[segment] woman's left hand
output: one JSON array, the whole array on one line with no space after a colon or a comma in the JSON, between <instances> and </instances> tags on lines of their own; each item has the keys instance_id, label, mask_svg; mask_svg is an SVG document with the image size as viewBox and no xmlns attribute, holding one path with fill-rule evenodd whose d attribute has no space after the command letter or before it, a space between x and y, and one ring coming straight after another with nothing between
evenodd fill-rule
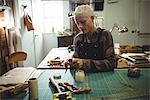
<instances>
[{"instance_id":1,"label":"woman's left hand","mask_svg":"<svg viewBox=\"0 0 150 100\"><path fill-rule=\"evenodd\" d=\"M66 72L68 68L73 69L78 69L82 68L83 64L83 59L75 58L70 59L66 60L64 64L66 69Z\"/></svg>"}]
</instances>

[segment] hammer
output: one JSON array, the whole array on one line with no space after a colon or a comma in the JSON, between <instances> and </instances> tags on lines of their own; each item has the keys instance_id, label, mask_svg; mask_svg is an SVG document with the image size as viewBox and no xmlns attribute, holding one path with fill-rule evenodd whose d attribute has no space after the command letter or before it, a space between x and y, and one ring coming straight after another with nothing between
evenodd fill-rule
<instances>
[{"instance_id":1,"label":"hammer","mask_svg":"<svg viewBox=\"0 0 150 100\"><path fill-rule=\"evenodd\" d=\"M59 86L56 81L55 81L53 77L50 77L49 79L52 84L53 86L54 84L54 86L58 92L59 93L55 93L53 96L53 100L71 100L72 98L72 93L70 92L62 92L59 87Z\"/></svg>"}]
</instances>

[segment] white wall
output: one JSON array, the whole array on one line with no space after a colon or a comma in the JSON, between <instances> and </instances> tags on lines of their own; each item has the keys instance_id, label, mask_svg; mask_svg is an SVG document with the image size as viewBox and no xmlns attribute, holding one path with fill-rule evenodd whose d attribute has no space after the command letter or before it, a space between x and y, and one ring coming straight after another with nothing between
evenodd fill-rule
<instances>
[{"instance_id":1,"label":"white wall","mask_svg":"<svg viewBox=\"0 0 150 100\"><path fill-rule=\"evenodd\" d=\"M118 0L118 3L108 4L106 1L105 4L106 12L105 17L106 17L105 19L106 23L105 21L106 28L111 29L114 23L116 23L120 26L125 26L127 27L129 31L125 33L119 34L117 30L115 30L112 32L113 40L114 38L114 43L120 43L121 45L125 44L129 44L133 45L137 44L135 42L136 40L135 39L137 38L137 34L132 34L131 31L136 29L136 25L135 14L135 9L134 0Z\"/></svg>"},{"instance_id":2,"label":"white wall","mask_svg":"<svg viewBox=\"0 0 150 100\"><path fill-rule=\"evenodd\" d=\"M34 42L34 46L35 58L35 65L38 66L38 65L42 60L44 58L43 54L44 52L43 47L44 49L43 45L43 41L42 30L43 30L42 23L42 13L41 15L42 11L41 6L42 6L41 4L41 0L32 0L32 10L33 20L34 30L35 28L33 35L34 33L34 39L33 37Z\"/></svg>"},{"instance_id":3,"label":"white wall","mask_svg":"<svg viewBox=\"0 0 150 100\"><path fill-rule=\"evenodd\" d=\"M57 48L58 47L58 43L56 34L54 33L43 33L43 42L44 52L44 56L46 56L52 48Z\"/></svg>"},{"instance_id":4,"label":"white wall","mask_svg":"<svg viewBox=\"0 0 150 100\"><path fill-rule=\"evenodd\" d=\"M64 24L63 22L64 25L64 28L67 29L71 27L69 27L70 25L69 19L70 20L68 17L69 7L69 1L64 1L63 4L63 8L66 8L64 9L63 10L64 14L63 15Z\"/></svg>"},{"instance_id":5,"label":"white wall","mask_svg":"<svg viewBox=\"0 0 150 100\"><path fill-rule=\"evenodd\" d=\"M138 6L139 10L139 24L140 32L143 33L148 33L149 27L148 29L148 24L149 20L148 22L149 17L148 16L150 12L148 12L149 8L148 6L150 6L149 0L139 0L139 8ZM143 20L146 19L148 20ZM150 32L150 31L149 30L149 32Z\"/></svg>"},{"instance_id":6,"label":"white wall","mask_svg":"<svg viewBox=\"0 0 150 100\"><path fill-rule=\"evenodd\" d=\"M150 35L148 36L140 36L136 33L138 32L133 33L130 31L135 30L139 30L139 1L142 1L140 0L118 0L118 2L116 3L109 4L108 5L107 0L105 0L104 5L104 10L99 12L95 12L97 16L104 17L104 28L109 30L110 29L112 28L115 23L116 23L120 26L125 26L127 27L129 31L125 33L119 34L117 30L114 29L112 33L113 39L114 39L114 43L120 43L122 45L130 44L133 45L146 45L150 44L150 43L146 41L150 39ZM144 18L143 17L144 22L147 22L149 17L146 18L148 19ZM145 9L146 8L142 9L145 10ZM146 10L148 9L147 7Z\"/></svg>"},{"instance_id":7,"label":"white wall","mask_svg":"<svg viewBox=\"0 0 150 100\"><path fill-rule=\"evenodd\" d=\"M43 40L42 35L39 34L43 34L41 32L42 28L41 30L41 23L40 25L41 20L40 19L40 6L37 6L40 4L40 0L14 0L15 6L14 4L15 12L15 26L19 28L21 31L22 46L22 50L27 53L27 59L28 60L24 61L24 66L31 67L37 67L37 66L41 61L44 57L43 56L43 46L42 42ZM34 29L36 30L32 31L27 31L26 27L25 27L23 18L24 14L23 8L22 5L27 5L27 9L26 7L25 12L27 12L30 16L32 20ZM38 9L37 7L38 7L39 7Z\"/></svg>"}]
</instances>

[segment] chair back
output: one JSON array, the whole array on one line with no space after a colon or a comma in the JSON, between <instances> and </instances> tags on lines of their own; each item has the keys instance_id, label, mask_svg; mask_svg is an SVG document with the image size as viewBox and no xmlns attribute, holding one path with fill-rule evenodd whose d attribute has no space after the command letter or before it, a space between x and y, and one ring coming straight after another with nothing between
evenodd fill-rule
<instances>
[{"instance_id":1,"label":"chair back","mask_svg":"<svg viewBox=\"0 0 150 100\"><path fill-rule=\"evenodd\" d=\"M8 63L11 64L12 64L16 63L18 68L18 62L21 61L25 61L27 57L27 53L20 51L16 51L18 52L15 52L11 54L10 55L8 59Z\"/></svg>"}]
</instances>

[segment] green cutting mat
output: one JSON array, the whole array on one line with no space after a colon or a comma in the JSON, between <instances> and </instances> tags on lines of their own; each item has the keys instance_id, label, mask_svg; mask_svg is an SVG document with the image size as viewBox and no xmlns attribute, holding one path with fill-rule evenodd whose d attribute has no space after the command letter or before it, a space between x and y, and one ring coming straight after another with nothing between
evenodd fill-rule
<instances>
[{"instance_id":1,"label":"green cutting mat","mask_svg":"<svg viewBox=\"0 0 150 100\"><path fill-rule=\"evenodd\" d=\"M67 74L63 74L62 77L63 78L57 81L63 82L67 81L68 82L73 83L77 86L80 87L84 87L88 86L91 87L92 91L90 93L86 94L74 94L73 97L76 100L101 100L120 99L138 99L142 98L143 99L147 99L149 98L148 93L149 95L150 84L149 86L150 78L150 70L141 70L141 74L139 78L131 78L127 76L127 70L115 70L114 72L110 72L92 73L87 73L86 76L86 81L83 83L79 83L75 82L73 77L74 75L74 73L70 74L68 70L68 72ZM52 88L50 87L49 89L48 84L48 76L51 76L49 71L46 71L39 79L39 86L42 86L42 88L39 88L39 96L40 100L45 100L51 98L51 99L53 98L52 95L53 91L51 91ZM44 81L41 81L42 80Z\"/></svg>"},{"instance_id":2,"label":"green cutting mat","mask_svg":"<svg viewBox=\"0 0 150 100\"><path fill-rule=\"evenodd\" d=\"M73 100L119 100L125 100L129 99L133 100L149 100L150 98L150 74L150 70L148 69L141 70L141 74L139 78L131 78L127 76L127 70L121 70L123 69L116 70L112 72L108 72L92 73L87 73L86 76L86 81L83 83L76 83L74 80L74 72L70 73L69 69L66 74L64 69L55 70L57 69L54 70L45 70L45 71L38 79L38 94L39 99L37 100L52 100L53 98L53 91L51 85L49 85L49 77L56 74L60 74L62 76L60 80L58 80L56 81L62 82L66 82L66 81L76 85L76 86L81 87L85 87L87 86L91 87L92 91L90 93L86 94L74 94L73 96ZM7 96L7 98L0 98L3 100L28 100L28 89L27 92L25 92L18 94L14 96Z\"/></svg>"},{"instance_id":3,"label":"green cutting mat","mask_svg":"<svg viewBox=\"0 0 150 100\"><path fill-rule=\"evenodd\" d=\"M76 83L76 85L82 87L87 86L91 87L92 91L90 92L92 93L86 94L75 95L75 96L77 100L81 100L82 97L82 100L100 100L121 99L134 99L136 100L141 98L142 99L149 99L150 90L150 71L148 70L142 70L141 72L141 76L138 78L131 78L127 76L127 70L116 70L113 72L104 72L100 73L86 74L86 82L82 83L83 84Z\"/></svg>"}]
</instances>

